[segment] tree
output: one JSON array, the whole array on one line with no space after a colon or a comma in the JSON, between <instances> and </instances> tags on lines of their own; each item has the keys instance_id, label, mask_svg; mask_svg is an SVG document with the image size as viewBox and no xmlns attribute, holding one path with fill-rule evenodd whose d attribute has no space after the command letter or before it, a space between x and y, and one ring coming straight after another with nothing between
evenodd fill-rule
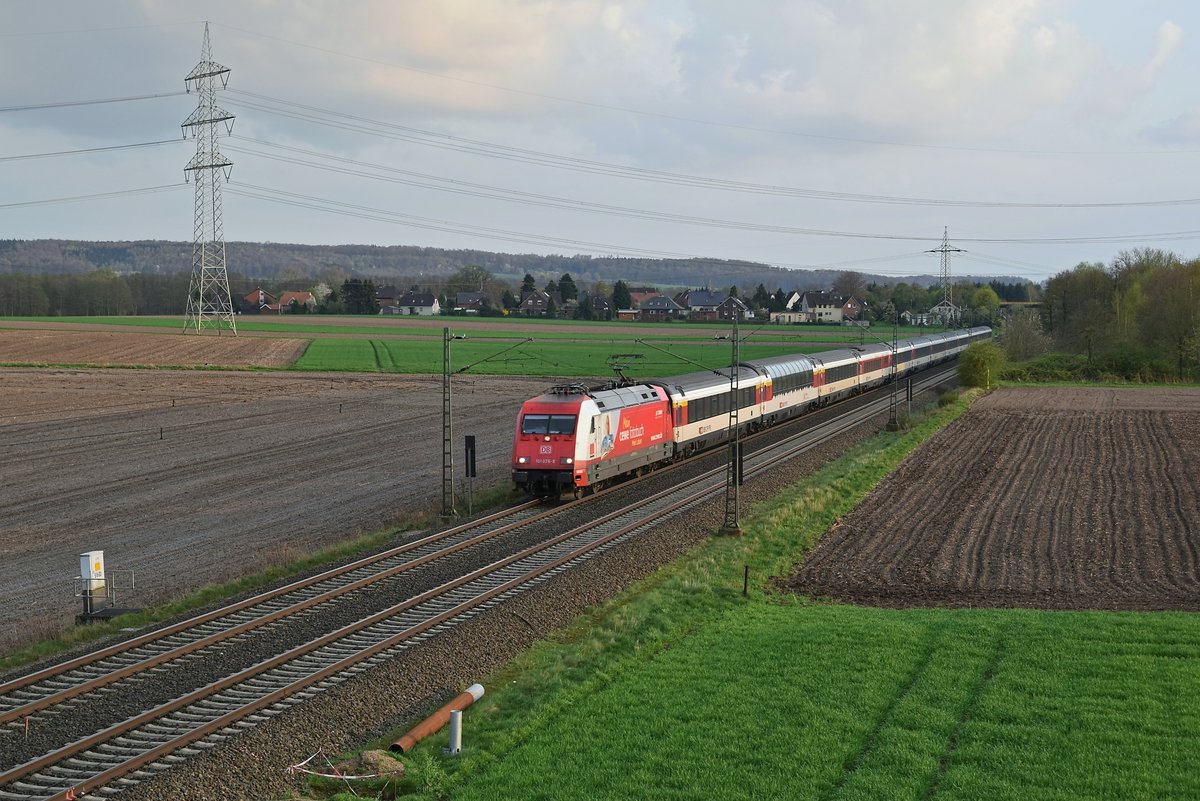
<instances>
[{"instance_id":1,"label":"tree","mask_svg":"<svg viewBox=\"0 0 1200 801\"><path fill-rule=\"evenodd\" d=\"M995 313L999 307L1000 299L996 291L990 286L985 285L978 288L970 295L970 306L985 315L990 319Z\"/></svg>"},{"instance_id":2,"label":"tree","mask_svg":"<svg viewBox=\"0 0 1200 801\"><path fill-rule=\"evenodd\" d=\"M1057 274L1047 282L1043 310L1048 329L1053 336L1067 347L1086 354L1089 364L1099 354L1105 351L1112 338L1115 327L1114 292L1113 279L1102 264L1080 263L1073 270Z\"/></svg>"},{"instance_id":3,"label":"tree","mask_svg":"<svg viewBox=\"0 0 1200 801\"><path fill-rule=\"evenodd\" d=\"M752 297L752 300L756 308L769 308L772 298L772 296L763 283L759 283Z\"/></svg>"},{"instance_id":4,"label":"tree","mask_svg":"<svg viewBox=\"0 0 1200 801\"><path fill-rule=\"evenodd\" d=\"M852 296L861 299L865 297L866 289L864 278L860 273L853 271L846 271L839 274L833 283L832 289L835 295Z\"/></svg>"},{"instance_id":5,"label":"tree","mask_svg":"<svg viewBox=\"0 0 1200 801\"><path fill-rule=\"evenodd\" d=\"M514 295L510 289L506 288L501 297L501 303L503 308L511 310L517 308L519 304L519 299Z\"/></svg>"},{"instance_id":6,"label":"tree","mask_svg":"<svg viewBox=\"0 0 1200 801\"><path fill-rule=\"evenodd\" d=\"M564 273L558 283L558 290L564 301L578 298L578 289L574 280L569 273Z\"/></svg>"},{"instance_id":7,"label":"tree","mask_svg":"<svg viewBox=\"0 0 1200 801\"><path fill-rule=\"evenodd\" d=\"M351 314L375 314L380 310L373 281L369 280L349 279L343 283L341 294L344 311Z\"/></svg>"},{"instance_id":8,"label":"tree","mask_svg":"<svg viewBox=\"0 0 1200 801\"><path fill-rule=\"evenodd\" d=\"M615 309L631 309L633 303L629 288L625 281L619 279L614 285L612 295L612 304Z\"/></svg>"},{"instance_id":9,"label":"tree","mask_svg":"<svg viewBox=\"0 0 1200 801\"><path fill-rule=\"evenodd\" d=\"M580 301L574 313L574 319L581 320L591 320L595 319L595 310L590 295Z\"/></svg>"},{"instance_id":10,"label":"tree","mask_svg":"<svg viewBox=\"0 0 1200 801\"><path fill-rule=\"evenodd\" d=\"M524 276L520 290L520 295L522 298L528 293L536 291L536 284L535 280L531 274L527 273Z\"/></svg>"},{"instance_id":11,"label":"tree","mask_svg":"<svg viewBox=\"0 0 1200 801\"><path fill-rule=\"evenodd\" d=\"M1026 361L1049 350L1050 342L1043 330L1041 320L1035 310L1023 309L1012 314L1005 323L1001 337L1001 342L1008 360L1013 361Z\"/></svg>"},{"instance_id":12,"label":"tree","mask_svg":"<svg viewBox=\"0 0 1200 801\"><path fill-rule=\"evenodd\" d=\"M490 295L489 286L494 283L495 277L491 272L480 266L474 265L467 265L450 276L446 281L445 292L447 296L456 296L461 292L474 292L483 293L486 297Z\"/></svg>"},{"instance_id":13,"label":"tree","mask_svg":"<svg viewBox=\"0 0 1200 801\"><path fill-rule=\"evenodd\" d=\"M960 357L958 369L960 380L965 386L981 387L989 389L993 386L1004 363L1004 353L992 342L975 342L968 346Z\"/></svg>"},{"instance_id":14,"label":"tree","mask_svg":"<svg viewBox=\"0 0 1200 801\"><path fill-rule=\"evenodd\" d=\"M1146 294L1149 307L1154 311L1144 316L1142 323L1144 337L1147 342L1170 354L1176 360L1178 377L1182 380L1192 340L1200 327L1200 259L1188 265L1175 265L1157 270L1146 282Z\"/></svg>"},{"instance_id":15,"label":"tree","mask_svg":"<svg viewBox=\"0 0 1200 801\"><path fill-rule=\"evenodd\" d=\"M553 280L549 280L546 285L544 289L548 294L559 293L560 289L558 283Z\"/></svg>"}]
</instances>

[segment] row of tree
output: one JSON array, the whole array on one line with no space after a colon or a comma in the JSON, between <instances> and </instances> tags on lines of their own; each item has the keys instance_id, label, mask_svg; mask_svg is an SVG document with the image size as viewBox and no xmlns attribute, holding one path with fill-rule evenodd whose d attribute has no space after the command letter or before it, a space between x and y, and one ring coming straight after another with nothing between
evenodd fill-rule
<instances>
[{"instance_id":1,"label":"row of tree","mask_svg":"<svg viewBox=\"0 0 1200 801\"><path fill-rule=\"evenodd\" d=\"M1181 378L1200 361L1200 259L1185 261L1175 254L1157 249L1137 249L1119 254L1110 264L1082 263L1071 270L1054 275L1046 284L1041 315L1042 326L1058 347L1084 355L1089 363L1103 363L1112 372L1133 377L1160 377L1170 372Z\"/></svg>"}]
</instances>

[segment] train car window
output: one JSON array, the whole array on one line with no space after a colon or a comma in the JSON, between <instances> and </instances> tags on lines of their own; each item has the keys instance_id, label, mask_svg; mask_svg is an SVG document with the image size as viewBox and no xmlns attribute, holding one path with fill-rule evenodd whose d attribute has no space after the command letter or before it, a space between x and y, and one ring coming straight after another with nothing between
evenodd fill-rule
<instances>
[{"instance_id":1,"label":"train car window","mask_svg":"<svg viewBox=\"0 0 1200 801\"><path fill-rule=\"evenodd\" d=\"M570 415L527 414L522 419L522 433L530 435L566 435L574 433L576 422L576 416Z\"/></svg>"},{"instance_id":2,"label":"train car window","mask_svg":"<svg viewBox=\"0 0 1200 801\"><path fill-rule=\"evenodd\" d=\"M522 420L522 434L545 434L549 433L549 415L544 415L526 414Z\"/></svg>"}]
</instances>

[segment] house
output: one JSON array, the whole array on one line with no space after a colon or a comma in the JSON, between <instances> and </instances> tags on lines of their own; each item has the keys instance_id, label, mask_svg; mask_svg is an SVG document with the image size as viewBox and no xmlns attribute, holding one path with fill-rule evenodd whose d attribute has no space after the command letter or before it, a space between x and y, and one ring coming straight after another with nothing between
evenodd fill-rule
<instances>
[{"instance_id":1,"label":"house","mask_svg":"<svg viewBox=\"0 0 1200 801\"><path fill-rule=\"evenodd\" d=\"M755 312L748 307L741 299L733 296L728 296L717 306L716 311L717 319L724 320L731 320L735 318L741 320L755 319Z\"/></svg>"},{"instance_id":2,"label":"house","mask_svg":"<svg viewBox=\"0 0 1200 801\"><path fill-rule=\"evenodd\" d=\"M640 319L640 313L638 309L618 309L615 313L615 319L619 321L636 321Z\"/></svg>"},{"instance_id":3,"label":"house","mask_svg":"<svg viewBox=\"0 0 1200 801\"><path fill-rule=\"evenodd\" d=\"M661 295L657 295L646 300L641 304L639 318L644 321L661 322L682 318L686 316L686 309L672 298Z\"/></svg>"},{"instance_id":4,"label":"house","mask_svg":"<svg viewBox=\"0 0 1200 801\"><path fill-rule=\"evenodd\" d=\"M390 304L381 306L380 314L389 315L435 316L441 313L440 303L432 293L425 293L414 291L408 291L396 298Z\"/></svg>"},{"instance_id":5,"label":"house","mask_svg":"<svg viewBox=\"0 0 1200 801\"><path fill-rule=\"evenodd\" d=\"M453 305L453 311L469 314L476 314L485 305L486 297L484 293L480 292L459 292L456 296Z\"/></svg>"},{"instance_id":6,"label":"house","mask_svg":"<svg viewBox=\"0 0 1200 801\"><path fill-rule=\"evenodd\" d=\"M721 319L719 308L729 297L727 293L705 289L686 290L676 295L674 299L678 304L687 309L687 318L693 321L713 321Z\"/></svg>"},{"instance_id":7,"label":"house","mask_svg":"<svg viewBox=\"0 0 1200 801\"><path fill-rule=\"evenodd\" d=\"M900 318L906 325L927 326L931 324L930 316L928 312L920 313L915 313L907 310L901 313Z\"/></svg>"},{"instance_id":8,"label":"house","mask_svg":"<svg viewBox=\"0 0 1200 801\"><path fill-rule=\"evenodd\" d=\"M802 294L799 304L799 311L805 315L805 322L830 323L841 323L844 319L856 319L863 309L863 302L852 296L837 295L832 292L820 291L809 291Z\"/></svg>"},{"instance_id":9,"label":"house","mask_svg":"<svg viewBox=\"0 0 1200 801\"><path fill-rule=\"evenodd\" d=\"M807 321L805 313L798 311L784 311L780 312L775 312L770 314L770 322L774 324L786 325L803 323Z\"/></svg>"},{"instance_id":10,"label":"house","mask_svg":"<svg viewBox=\"0 0 1200 801\"><path fill-rule=\"evenodd\" d=\"M522 294L521 300L517 309L518 313L528 316L545 316L552 308L557 309L562 306L561 296L558 292L550 293L543 290L534 290Z\"/></svg>"},{"instance_id":11,"label":"house","mask_svg":"<svg viewBox=\"0 0 1200 801\"><path fill-rule=\"evenodd\" d=\"M607 319L611 316L612 306L611 301L606 297L600 294L589 294L585 296L591 301L594 315L596 319Z\"/></svg>"},{"instance_id":12,"label":"house","mask_svg":"<svg viewBox=\"0 0 1200 801\"><path fill-rule=\"evenodd\" d=\"M404 293L394 285L384 285L376 288L376 298L381 309L386 307L399 305L395 302Z\"/></svg>"},{"instance_id":13,"label":"house","mask_svg":"<svg viewBox=\"0 0 1200 801\"><path fill-rule=\"evenodd\" d=\"M242 297L244 308L252 313L260 313L273 312L278 310L278 301L276 297L270 293L258 287L254 290Z\"/></svg>"},{"instance_id":14,"label":"house","mask_svg":"<svg viewBox=\"0 0 1200 801\"><path fill-rule=\"evenodd\" d=\"M951 325L956 323L961 314L960 308L947 300L943 300L929 309L928 316L930 320L943 325Z\"/></svg>"},{"instance_id":15,"label":"house","mask_svg":"<svg viewBox=\"0 0 1200 801\"><path fill-rule=\"evenodd\" d=\"M638 287L629 287L629 291L631 300L631 305L635 308L639 308L643 302L659 295L658 291L655 287L647 286L642 286Z\"/></svg>"},{"instance_id":16,"label":"house","mask_svg":"<svg viewBox=\"0 0 1200 801\"><path fill-rule=\"evenodd\" d=\"M315 296L310 291L285 291L280 295L278 303L278 313L291 313L293 301L298 306L302 306L309 312L315 312L317 305Z\"/></svg>"},{"instance_id":17,"label":"house","mask_svg":"<svg viewBox=\"0 0 1200 801\"><path fill-rule=\"evenodd\" d=\"M784 310L790 312L797 310L797 306L800 302L803 294L796 290L792 290L790 294L788 294L784 302Z\"/></svg>"}]
</instances>

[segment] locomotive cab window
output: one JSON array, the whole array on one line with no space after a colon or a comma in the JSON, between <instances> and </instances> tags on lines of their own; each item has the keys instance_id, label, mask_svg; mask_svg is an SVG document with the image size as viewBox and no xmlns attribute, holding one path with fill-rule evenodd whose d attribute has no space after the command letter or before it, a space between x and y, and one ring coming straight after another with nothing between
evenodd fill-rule
<instances>
[{"instance_id":1,"label":"locomotive cab window","mask_svg":"<svg viewBox=\"0 0 1200 801\"><path fill-rule=\"evenodd\" d=\"M576 415L561 415L527 414L522 418L522 433L529 435L568 435L574 433L576 420Z\"/></svg>"}]
</instances>

